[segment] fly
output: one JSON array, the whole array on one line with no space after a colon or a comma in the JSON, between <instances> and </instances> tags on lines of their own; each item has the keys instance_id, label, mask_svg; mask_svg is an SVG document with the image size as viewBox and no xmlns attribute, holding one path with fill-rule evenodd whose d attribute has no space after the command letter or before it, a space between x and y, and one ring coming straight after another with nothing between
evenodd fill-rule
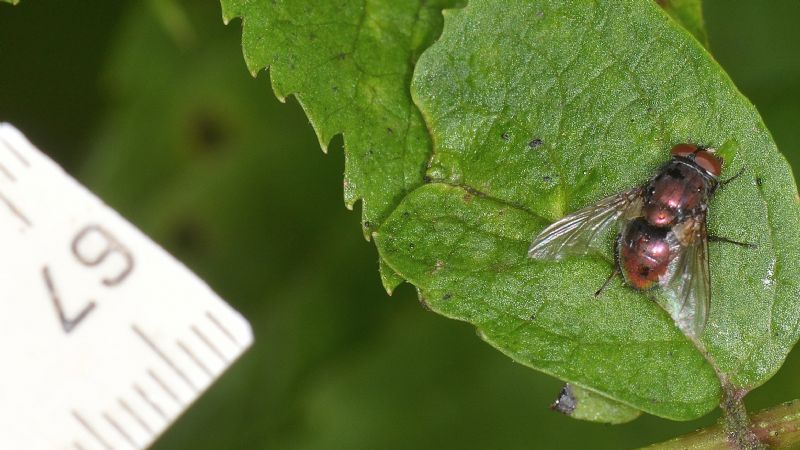
<instances>
[{"instance_id":1,"label":"fly","mask_svg":"<svg viewBox=\"0 0 800 450\"><path fill-rule=\"evenodd\" d=\"M636 290L643 291L658 288L664 293L672 316L680 328L696 336L701 334L706 323L710 306L710 280L708 258L707 214L709 201L718 188L738 177L742 171L727 180L720 181L723 160L715 154L715 149L699 147L691 144L678 144L671 149L671 158L646 184L601 200L555 222L534 238L528 252L529 257L541 260L560 260L566 257L585 255L593 250L601 250L604 232L613 225L621 223L620 231L615 242L615 270L595 294L599 295L614 277L621 274L625 283ZM745 246L750 245L723 238L715 239Z\"/></svg>"}]
</instances>

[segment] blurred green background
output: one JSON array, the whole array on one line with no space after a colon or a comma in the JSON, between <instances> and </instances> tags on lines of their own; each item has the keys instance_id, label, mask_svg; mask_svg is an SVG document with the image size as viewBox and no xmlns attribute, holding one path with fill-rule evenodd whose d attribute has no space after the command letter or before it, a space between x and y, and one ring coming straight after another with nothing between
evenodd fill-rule
<instances>
[{"instance_id":1,"label":"blurred green background","mask_svg":"<svg viewBox=\"0 0 800 450\"><path fill-rule=\"evenodd\" d=\"M215 1L71 2L28 0L15 7L0 4L0 120L13 123L99 195L191 267L252 322L257 343L154 447L159 450L185 449L564 448L630 448L665 439L714 422L716 415L680 424L648 416L618 427L575 421L548 410L562 383L518 365L480 341L469 325L447 320L422 309L408 284L388 298L379 283L375 248L362 240L358 214L343 208L341 140L324 156L303 113L293 99L281 105L270 92L267 73L251 79L241 55L239 21L224 27L219 6ZM716 0L704 2L712 51L743 92L757 105L782 151L800 174L800 26L800 1L784 0L768 2ZM752 411L800 396L800 352L794 351L779 374L747 398Z\"/></svg>"}]
</instances>

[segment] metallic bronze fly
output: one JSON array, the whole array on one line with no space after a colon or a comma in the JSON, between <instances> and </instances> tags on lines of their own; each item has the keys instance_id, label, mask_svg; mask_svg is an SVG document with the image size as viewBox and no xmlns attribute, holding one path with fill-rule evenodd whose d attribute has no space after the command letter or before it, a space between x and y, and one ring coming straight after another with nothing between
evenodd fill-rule
<instances>
[{"instance_id":1,"label":"metallic bronze fly","mask_svg":"<svg viewBox=\"0 0 800 450\"><path fill-rule=\"evenodd\" d=\"M718 188L736 178L741 172L728 180L720 181L722 162L713 149L687 144L678 144L671 149L671 159L645 185L607 198L558 220L535 237L529 249L529 257L542 260L559 260L569 256L582 256L603 246L603 233L616 223L623 224L615 242L615 270L606 282L594 295L599 295L617 274L621 274L626 284L637 290L648 290L655 287L660 288L667 300L666 307L680 328L697 336L701 333L706 322L710 303L710 281L708 259L708 239L706 225L708 202ZM741 245L748 245L722 238L717 239Z\"/></svg>"}]
</instances>

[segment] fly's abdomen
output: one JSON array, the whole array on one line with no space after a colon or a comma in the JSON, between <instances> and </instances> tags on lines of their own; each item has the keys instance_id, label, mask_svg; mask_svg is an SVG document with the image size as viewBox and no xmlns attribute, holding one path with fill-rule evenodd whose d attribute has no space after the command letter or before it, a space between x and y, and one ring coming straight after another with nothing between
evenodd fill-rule
<instances>
[{"instance_id":1,"label":"fly's abdomen","mask_svg":"<svg viewBox=\"0 0 800 450\"><path fill-rule=\"evenodd\" d=\"M670 248L666 230L649 225L645 219L641 218L628 222L620 235L617 247L619 266L626 282L635 289L642 290L650 289L658 284L660 277L667 272L670 260Z\"/></svg>"}]
</instances>

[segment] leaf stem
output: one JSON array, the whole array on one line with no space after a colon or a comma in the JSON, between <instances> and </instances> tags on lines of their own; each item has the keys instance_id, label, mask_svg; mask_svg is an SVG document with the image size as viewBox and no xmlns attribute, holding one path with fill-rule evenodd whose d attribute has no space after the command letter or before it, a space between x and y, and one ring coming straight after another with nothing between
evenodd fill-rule
<instances>
[{"instance_id":1,"label":"leaf stem","mask_svg":"<svg viewBox=\"0 0 800 450\"><path fill-rule=\"evenodd\" d=\"M743 401L749 390L735 387L730 381L726 373L722 372L712 355L708 352L703 343L693 334L683 332L713 368L720 382L722 390L722 398L720 404L722 412L720 433L724 439L724 445L720 447L713 446L696 448L725 448L733 450L757 450L766 449L767 447L753 429Z\"/></svg>"},{"instance_id":2,"label":"leaf stem","mask_svg":"<svg viewBox=\"0 0 800 450\"><path fill-rule=\"evenodd\" d=\"M671 450L684 449L703 450L752 449L775 448L796 448L800 443L800 400L796 400L763 410L750 417L746 416L741 398L723 398L723 402L732 401L731 407L723 407L724 416L719 423L710 427L660 443L645 447L650 450ZM744 428L747 434L732 436L730 430L740 430L743 423L748 425Z\"/></svg>"}]
</instances>

